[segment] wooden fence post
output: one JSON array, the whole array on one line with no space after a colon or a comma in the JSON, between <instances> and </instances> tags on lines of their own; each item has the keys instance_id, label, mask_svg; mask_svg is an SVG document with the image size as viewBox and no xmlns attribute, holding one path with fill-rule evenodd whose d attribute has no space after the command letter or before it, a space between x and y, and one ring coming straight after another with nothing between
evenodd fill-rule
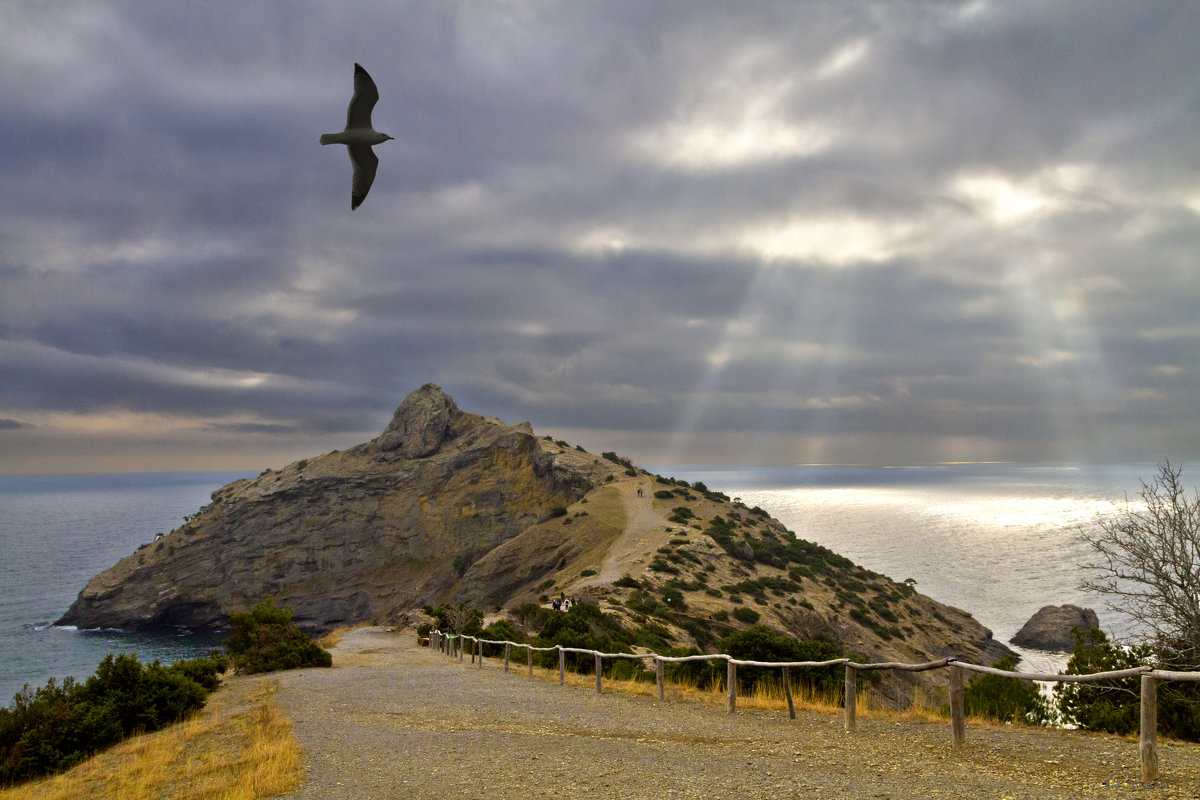
<instances>
[{"instance_id":1,"label":"wooden fence post","mask_svg":"<svg viewBox=\"0 0 1200 800\"><path fill-rule=\"evenodd\" d=\"M596 675L595 680L596 690L598 694L602 692L601 686L602 682L602 658L599 652L595 652L595 669Z\"/></svg>"},{"instance_id":2,"label":"wooden fence post","mask_svg":"<svg viewBox=\"0 0 1200 800\"><path fill-rule=\"evenodd\" d=\"M532 655L533 651L532 646L527 646L527 657L528 675L531 679L533 676L533 659Z\"/></svg>"},{"instance_id":3,"label":"wooden fence post","mask_svg":"<svg viewBox=\"0 0 1200 800\"><path fill-rule=\"evenodd\" d=\"M1141 773L1143 786L1155 784L1159 777L1159 769L1157 749L1157 699L1156 682L1153 675L1142 675L1141 680L1140 713L1140 751Z\"/></svg>"},{"instance_id":4,"label":"wooden fence post","mask_svg":"<svg viewBox=\"0 0 1200 800\"><path fill-rule=\"evenodd\" d=\"M476 639L473 643L471 658L471 664L474 664L476 660L476 655L480 647L478 639Z\"/></svg>"},{"instance_id":5,"label":"wooden fence post","mask_svg":"<svg viewBox=\"0 0 1200 800\"><path fill-rule=\"evenodd\" d=\"M782 670L782 677L785 695L788 707L790 719L795 719L796 715L790 685L790 669L785 666Z\"/></svg>"},{"instance_id":6,"label":"wooden fence post","mask_svg":"<svg viewBox=\"0 0 1200 800\"><path fill-rule=\"evenodd\" d=\"M511 643L507 642L505 644L505 651L504 672L507 673L509 672L510 657Z\"/></svg>"},{"instance_id":7,"label":"wooden fence post","mask_svg":"<svg viewBox=\"0 0 1200 800\"><path fill-rule=\"evenodd\" d=\"M964 690L963 679L963 670L956 666L950 666L950 684L949 689L953 746L962 746L965 742Z\"/></svg>"},{"instance_id":8,"label":"wooden fence post","mask_svg":"<svg viewBox=\"0 0 1200 800\"><path fill-rule=\"evenodd\" d=\"M478 667L482 670L483 662L483 643L481 639L476 639L476 646L478 662Z\"/></svg>"},{"instance_id":9,"label":"wooden fence post","mask_svg":"<svg viewBox=\"0 0 1200 800\"><path fill-rule=\"evenodd\" d=\"M655 662L657 697L660 702L664 699L664 663L656 654Z\"/></svg>"},{"instance_id":10,"label":"wooden fence post","mask_svg":"<svg viewBox=\"0 0 1200 800\"><path fill-rule=\"evenodd\" d=\"M736 663L731 660L727 662L727 679L728 701L728 709L730 714L735 713L736 709L737 684L736 681Z\"/></svg>"},{"instance_id":11,"label":"wooden fence post","mask_svg":"<svg viewBox=\"0 0 1200 800\"><path fill-rule=\"evenodd\" d=\"M565 684L565 654L561 645L557 645L559 660L559 678L560 686Z\"/></svg>"},{"instance_id":12,"label":"wooden fence post","mask_svg":"<svg viewBox=\"0 0 1200 800\"><path fill-rule=\"evenodd\" d=\"M854 731L856 722L856 670L852 667L847 665L845 668L845 677L844 681L845 691L845 731L849 733Z\"/></svg>"}]
</instances>

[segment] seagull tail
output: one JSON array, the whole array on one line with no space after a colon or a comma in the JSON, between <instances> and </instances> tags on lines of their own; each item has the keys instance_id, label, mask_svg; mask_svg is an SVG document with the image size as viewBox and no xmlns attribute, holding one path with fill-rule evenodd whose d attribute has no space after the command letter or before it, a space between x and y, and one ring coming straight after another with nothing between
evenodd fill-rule
<instances>
[{"instance_id":1,"label":"seagull tail","mask_svg":"<svg viewBox=\"0 0 1200 800\"><path fill-rule=\"evenodd\" d=\"M338 143L336 134L323 134L320 138L320 144L323 145Z\"/></svg>"}]
</instances>

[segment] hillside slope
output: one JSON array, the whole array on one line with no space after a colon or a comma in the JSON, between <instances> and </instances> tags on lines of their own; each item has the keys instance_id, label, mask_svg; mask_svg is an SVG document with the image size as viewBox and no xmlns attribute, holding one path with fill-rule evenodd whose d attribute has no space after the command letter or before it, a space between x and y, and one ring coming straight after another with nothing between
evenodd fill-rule
<instances>
[{"instance_id":1,"label":"hillside slope","mask_svg":"<svg viewBox=\"0 0 1200 800\"><path fill-rule=\"evenodd\" d=\"M294 609L296 622L312 630L384 620L427 603L470 602L493 614L560 593L596 603L632 627L652 625L670 644L710 646L723 635L758 621L802 638L820 637L864 659L922 661L950 654L987 664L1009 651L966 612L935 602L901 583L863 569L829 550L798 538L762 509L753 509L705 487L650 474L609 453L598 456L498 420L464 412L431 383L408 395L381 436L348 450L315 457L223 487L187 523L93 578L58 623L89 627L221 626L229 614L269 597Z\"/></svg>"}]
</instances>

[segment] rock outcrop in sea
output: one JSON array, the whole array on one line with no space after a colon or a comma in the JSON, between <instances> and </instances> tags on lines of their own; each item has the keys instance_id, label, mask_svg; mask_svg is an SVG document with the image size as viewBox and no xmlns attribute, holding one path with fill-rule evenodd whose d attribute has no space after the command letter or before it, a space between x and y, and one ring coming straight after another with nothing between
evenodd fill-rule
<instances>
[{"instance_id":1,"label":"rock outcrop in sea","mask_svg":"<svg viewBox=\"0 0 1200 800\"><path fill-rule=\"evenodd\" d=\"M1100 627L1095 610L1070 604L1060 606L1048 605L1043 607L1032 616L1009 641L1017 646L1054 651L1072 651L1074 647L1074 636L1071 629L1078 628L1084 632Z\"/></svg>"},{"instance_id":2,"label":"rock outcrop in sea","mask_svg":"<svg viewBox=\"0 0 1200 800\"><path fill-rule=\"evenodd\" d=\"M360 622L381 623L427 604L469 602L492 614L506 614L558 592L596 603L634 629L644 626L676 644L707 647L730 631L758 621L801 638L828 638L849 654L869 660L924 661L948 655L987 664L1011 652L966 612L944 605L795 535L761 508L752 509L708 488L647 473L611 452L598 456L549 437L537 437L527 423L514 425L463 411L438 387L429 383L406 397L381 435L371 441L228 484L181 527L146 545L89 581L59 623L88 628L220 627L232 611L248 609L266 597L293 608L295 622L313 632Z\"/></svg>"}]
</instances>

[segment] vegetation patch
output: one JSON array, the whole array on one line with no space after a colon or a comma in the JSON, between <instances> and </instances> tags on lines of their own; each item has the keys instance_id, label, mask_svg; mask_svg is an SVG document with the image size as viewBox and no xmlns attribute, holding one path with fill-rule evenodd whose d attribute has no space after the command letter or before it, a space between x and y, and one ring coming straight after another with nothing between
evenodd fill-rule
<instances>
[{"instance_id":1,"label":"vegetation patch","mask_svg":"<svg viewBox=\"0 0 1200 800\"><path fill-rule=\"evenodd\" d=\"M52 679L43 687L31 691L28 685L14 697L13 704L0 710L0 784L17 783L68 768L136 733L157 730L181 719L204 705L207 695L218 686L217 674L225 670L225 659L219 655L184 661L165 667L158 661L143 665L134 654L107 655L87 681L78 684L70 677L59 683Z\"/></svg>"},{"instance_id":2,"label":"vegetation patch","mask_svg":"<svg viewBox=\"0 0 1200 800\"><path fill-rule=\"evenodd\" d=\"M225 642L233 666L241 672L249 674L309 667L332 667L332 656L291 623L292 611L290 607L277 608L272 600L268 599L256 605L251 611L230 614L230 626L233 632Z\"/></svg>"}]
</instances>

